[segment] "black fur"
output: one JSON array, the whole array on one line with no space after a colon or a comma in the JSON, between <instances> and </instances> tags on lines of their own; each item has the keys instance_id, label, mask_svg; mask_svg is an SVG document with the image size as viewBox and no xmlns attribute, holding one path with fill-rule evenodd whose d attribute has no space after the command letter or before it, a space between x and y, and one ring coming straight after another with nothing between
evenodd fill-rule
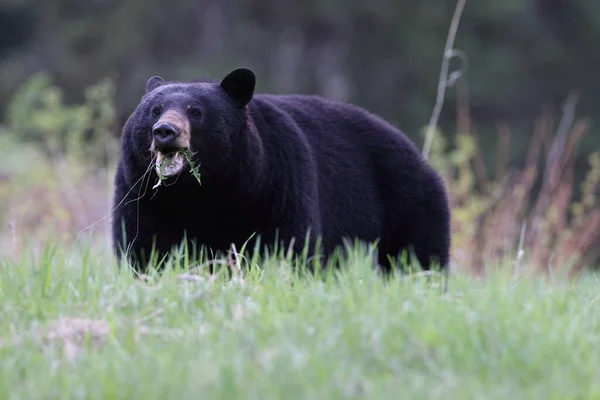
<instances>
[{"instance_id":1,"label":"black fur","mask_svg":"<svg viewBox=\"0 0 600 400\"><path fill-rule=\"evenodd\" d=\"M218 251L228 251L232 242L239 248L254 233L260 235L262 244L272 244L277 234L285 247L294 236L294 250L302 250L308 228L312 239L322 236L322 248L327 255L346 238L373 241L379 239L379 264L388 269L387 256L397 257L402 250L413 249L423 267L428 269L430 258L446 267L449 259L450 237L450 214L447 197L442 179L422 158L417 148L396 128L374 115L358 107L313 96L254 94L255 76L249 69L237 69L220 81L166 83L156 76L148 80L147 92L123 128L122 151L116 174L116 190L114 196L113 241L116 254L121 255L123 221L132 262L141 270L144 266L138 263L141 249L148 253L155 235L157 249L162 255L181 243L184 233L197 244ZM196 152L195 161L200 162L201 186L187 170L154 190L157 175L150 164L152 156L150 152L151 128L158 118L151 111L160 104L162 113L173 106L183 112L190 104L203 113L199 116L188 116L192 129L192 151Z\"/></svg>"}]
</instances>

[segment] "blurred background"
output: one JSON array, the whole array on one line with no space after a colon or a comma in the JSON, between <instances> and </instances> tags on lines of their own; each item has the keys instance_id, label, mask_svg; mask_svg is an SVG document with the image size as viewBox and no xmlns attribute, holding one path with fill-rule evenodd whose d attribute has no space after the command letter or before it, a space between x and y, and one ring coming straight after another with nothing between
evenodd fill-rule
<instances>
[{"instance_id":1,"label":"blurred background","mask_svg":"<svg viewBox=\"0 0 600 400\"><path fill-rule=\"evenodd\" d=\"M248 66L257 72L257 92L312 93L361 105L398 126L422 148L425 129L434 107L444 46L456 3L450 0L304 0L179 0L168 3L156 0L0 0L0 216L1 254L16 258L26 247L41 245L50 237L71 244L77 236L95 234L98 241L106 244L114 167L118 155L120 128L143 93L146 80L154 74L174 81L207 77L220 78L236 66ZM541 271L560 267L573 273L600 264L600 159L600 106L600 2L587 0L467 0L454 46L460 56L450 60L451 77L430 158L447 179L453 205L453 268L480 274L494 265L518 268L527 265Z\"/></svg>"}]
</instances>

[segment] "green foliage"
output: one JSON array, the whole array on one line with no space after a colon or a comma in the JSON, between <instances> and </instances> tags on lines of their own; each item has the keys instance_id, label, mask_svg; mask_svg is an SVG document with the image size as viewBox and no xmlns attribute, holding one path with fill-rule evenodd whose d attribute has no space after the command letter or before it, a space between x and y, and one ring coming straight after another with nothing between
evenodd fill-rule
<instances>
[{"instance_id":1,"label":"green foliage","mask_svg":"<svg viewBox=\"0 0 600 400\"><path fill-rule=\"evenodd\" d=\"M165 174L166 174L167 169L171 169L175 167L176 163L176 159L181 156L188 164L190 168L190 172L201 186L201 182L200 163L196 163L193 159L194 154L188 149L185 150L163 155L162 156L161 160L155 162L159 163L158 168L156 172L158 176L158 180L152 189L154 189L161 185L166 178Z\"/></svg>"},{"instance_id":2,"label":"green foliage","mask_svg":"<svg viewBox=\"0 0 600 400\"><path fill-rule=\"evenodd\" d=\"M11 133L25 142L40 143L49 153L64 153L68 150L68 146L76 142L81 142L81 137L90 114L84 106L65 107L63 103L62 92L59 88L51 86L50 79L46 74L40 74L28 80L17 94L8 109L7 117L8 127Z\"/></svg>"},{"instance_id":3,"label":"green foliage","mask_svg":"<svg viewBox=\"0 0 600 400\"><path fill-rule=\"evenodd\" d=\"M573 205L573 213L576 218L585 218L585 212L594 207L599 202L600 192L600 151L596 151L588 156L589 169L581 188L583 195L581 200Z\"/></svg>"},{"instance_id":4,"label":"green foliage","mask_svg":"<svg viewBox=\"0 0 600 400\"><path fill-rule=\"evenodd\" d=\"M85 160L89 163L99 162L98 155L103 154L101 150L109 139L108 130L114 122L115 112L113 103L114 89L112 84L108 79L84 89L85 100L82 104L72 105L65 104L63 97L63 90L56 86L52 85L50 77L46 74L41 73L30 78L15 95L13 101L8 108L6 131L24 143L39 144L49 157L73 157L79 160Z\"/></svg>"},{"instance_id":5,"label":"green foliage","mask_svg":"<svg viewBox=\"0 0 600 400\"><path fill-rule=\"evenodd\" d=\"M475 222L480 214L485 208L489 199L478 190L473 165L477 144L473 136L465 134L457 134L451 142L445 133L438 129L433 142L429 160L436 169L442 174L448 187L449 194L452 199L452 216L453 224L461 228L453 231L452 246L456 249L463 249L468 248L469 239L475 232ZM424 138L427 129L423 129L421 133Z\"/></svg>"}]
</instances>

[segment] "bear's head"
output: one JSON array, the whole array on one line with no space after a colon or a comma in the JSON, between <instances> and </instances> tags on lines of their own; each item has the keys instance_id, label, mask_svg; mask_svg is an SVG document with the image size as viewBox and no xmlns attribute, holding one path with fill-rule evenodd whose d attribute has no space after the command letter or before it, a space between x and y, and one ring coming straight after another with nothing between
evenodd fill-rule
<instances>
[{"instance_id":1,"label":"bear's head","mask_svg":"<svg viewBox=\"0 0 600 400\"><path fill-rule=\"evenodd\" d=\"M201 174L211 174L227 166L235 150L236 140L245 126L247 114L245 108L253 97L256 79L252 70L245 68L239 68L230 72L220 81L174 82L165 81L160 76L153 76L147 81L145 93L136 109L127 122L124 131L126 146L134 152L134 162L139 163L138 168L147 170L153 166L166 178L175 177L190 169L189 160L198 167ZM169 161L165 167L165 160Z\"/></svg>"}]
</instances>

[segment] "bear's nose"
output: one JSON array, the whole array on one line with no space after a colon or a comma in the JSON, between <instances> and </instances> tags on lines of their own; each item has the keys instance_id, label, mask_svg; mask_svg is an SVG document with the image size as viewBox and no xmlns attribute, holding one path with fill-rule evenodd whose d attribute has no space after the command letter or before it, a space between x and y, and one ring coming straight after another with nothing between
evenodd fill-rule
<instances>
[{"instance_id":1,"label":"bear's nose","mask_svg":"<svg viewBox=\"0 0 600 400\"><path fill-rule=\"evenodd\" d=\"M152 130L153 137L157 140L159 144L166 145L171 141L175 140L179 134L179 130L173 125L167 122L162 122L155 124Z\"/></svg>"}]
</instances>

